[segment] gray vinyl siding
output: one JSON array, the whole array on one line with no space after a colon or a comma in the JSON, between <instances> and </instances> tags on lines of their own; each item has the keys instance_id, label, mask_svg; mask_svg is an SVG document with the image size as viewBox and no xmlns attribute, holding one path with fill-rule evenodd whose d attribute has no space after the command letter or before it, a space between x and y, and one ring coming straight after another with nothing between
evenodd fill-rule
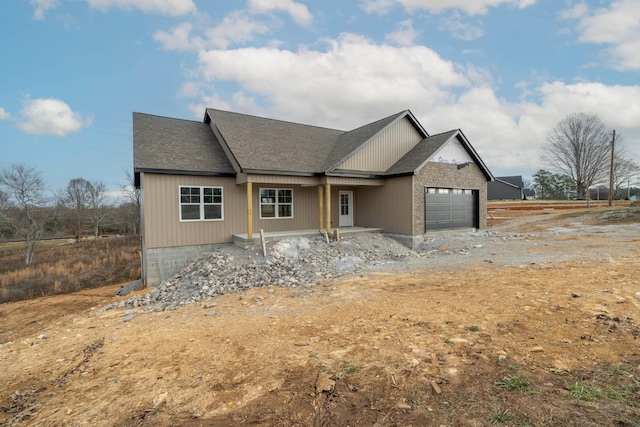
<instances>
[{"instance_id":1,"label":"gray vinyl siding","mask_svg":"<svg viewBox=\"0 0 640 427\"><path fill-rule=\"evenodd\" d=\"M479 228L484 229L487 225L487 219L486 215L487 209L487 178L476 164L471 164L465 168L458 169L457 165L432 162L427 162L425 166L419 171L419 174L413 177L414 182L413 186L415 196L413 234L420 235L424 233L425 229L425 220L424 216L425 202L424 187L430 187L478 190L479 212Z\"/></svg>"},{"instance_id":2,"label":"gray vinyl siding","mask_svg":"<svg viewBox=\"0 0 640 427\"><path fill-rule=\"evenodd\" d=\"M408 235L413 234L412 214L413 210L413 197L412 176L386 179L384 187L357 187L354 196L355 201L354 214L355 226L382 228L385 233Z\"/></svg>"},{"instance_id":3,"label":"gray vinyl siding","mask_svg":"<svg viewBox=\"0 0 640 427\"><path fill-rule=\"evenodd\" d=\"M523 197L523 190L503 182L497 180L492 182L487 183L488 195L488 200L521 200Z\"/></svg>"},{"instance_id":4,"label":"gray vinyl siding","mask_svg":"<svg viewBox=\"0 0 640 427\"><path fill-rule=\"evenodd\" d=\"M363 147L339 165L337 169L347 170L383 172L387 170L400 159L423 139L421 135L415 128L407 118L400 120L374 137Z\"/></svg>"},{"instance_id":5,"label":"gray vinyl siding","mask_svg":"<svg viewBox=\"0 0 640 427\"><path fill-rule=\"evenodd\" d=\"M157 248L177 246L186 246L228 242L232 242L232 234L246 230L247 217L246 212L246 194L244 186L236 186L234 178L225 178L145 173L143 190L145 207L143 220L146 248ZM181 186L219 186L223 188L223 201L224 221L204 221L180 222L179 213L179 188Z\"/></svg>"}]
</instances>

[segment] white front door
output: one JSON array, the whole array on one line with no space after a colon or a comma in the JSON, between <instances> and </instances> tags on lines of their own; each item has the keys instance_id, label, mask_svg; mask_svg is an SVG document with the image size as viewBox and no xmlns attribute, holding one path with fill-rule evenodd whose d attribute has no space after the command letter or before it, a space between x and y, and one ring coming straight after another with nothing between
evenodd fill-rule
<instances>
[{"instance_id":1,"label":"white front door","mask_svg":"<svg viewBox=\"0 0 640 427\"><path fill-rule=\"evenodd\" d=\"M353 226L353 191L339 191L339 227L349 227Z\"/></svg>"}]
</instances>

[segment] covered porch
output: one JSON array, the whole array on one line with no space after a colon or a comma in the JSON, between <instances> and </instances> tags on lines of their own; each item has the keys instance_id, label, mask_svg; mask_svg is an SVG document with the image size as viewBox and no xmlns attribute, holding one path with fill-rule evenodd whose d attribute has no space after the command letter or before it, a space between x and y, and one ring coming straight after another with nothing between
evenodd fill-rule
<instances>
[{"instance_id":1,"label":"covered porch","mask_svg":"<svg viewBox=\"0 0 640 427\"><path fill-rule=\"evenodd\" d=\"M304 230L294 230L267 232L264 232L265 241L279 240L294 237L307 237L324 236L324 232L321 232L316 229L308 229ZM250 247L261 245L260 236L260 232L254 233L252 239L247 233L235 234L233 236L233 243L238 246L246 249ZM351 227L339 228L339 235L343 236L351 234L366 233L379 233L383 232L383 228ZM333 239L333 233L329 233L329 239Z\"/></svg>"},{"instance_id":2,"label":"covered porch","mask_svg":"<svg viewBox=\"0 0 640 427\"><path fill-rule=\"evenodd\" d=\"M336 228L341 235L368 232L382 232L383 228L376 224L365 224L370 227L357 226L354 211L354 196L357 187L383 187L384 181L380 179L360 178L292 176L249 174L239 174L236 178L236 184L245 187L246 225L242 233L233 233L232 240L237 246L245 248L260 245L260 229L264 230L265 241L277 240L290 237L309 236L323 236L326 232L331 239ZM276 206L285 208L283 217ZM269 191L274 194L263 194L262 191ZM280 195L280 191L285 192L286 198Z\"/></svg>"}]
</instances>

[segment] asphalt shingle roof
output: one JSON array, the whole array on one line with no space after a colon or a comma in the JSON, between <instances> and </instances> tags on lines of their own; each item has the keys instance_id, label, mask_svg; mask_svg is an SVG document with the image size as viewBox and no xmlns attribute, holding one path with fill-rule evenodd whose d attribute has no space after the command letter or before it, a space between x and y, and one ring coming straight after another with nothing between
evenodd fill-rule
<instances>
[{"instance_id":1,"label":"asphalt shingle roof","mask_svg":"<svg viewBox=\"0 0 640 427\"><path fill-rule=\"evenodd\" d=\"M326 159L341 135L344 131L288 122L207 108L206 112L219 130L238 163L243 170L257 170L319 174L324 172Z\"/></svg>"},{"instance_id":2,"label":"asphalt shingle roof","mask_svg":"<svg viewBox=\"0 0 640 427\"><path fill-rule=\"evenodd\" d=\"M284 173L320 175L328 173L362 146L366 142L395 121L407 115L414 116L407 110L387 117L348 132L332 129L265 118L208 108L205 117L205 123L137 113L133 113L134 153L134 170L188 172L206 174L232 175L236 172L223 147L227 147L242 171L250 173ZM386 171L384 176L393 176L413 173L459 130L454 130L425 138ZM481 164L487 178L492 179L490 172ZM474 151L471 155L481 163ZM366 172L352 171L356 174L366 174Z\"/></svg>"},{"instance_id":3,"label":"asphalt shingle roof","mask_svg":"<svg viewBox=\"0 0 640 427\"><path fill-rule=\"evenodd\" d=\"M522 188L524 187L522 176L505 176L503 177L495 177L496 180L499 180L510 184L517 187Z\"/></svg>"},{"instance_id":4,"label":"asphalt shingle roof","mask_svg":"<svg viewBox=\"0 0 640 427\"><path fill-rule=\"evenodd\" d=\"M180 172L190 172L210 174L233 174L234 170L218 141L209 126L205 123L157 116L140 113L133 113L134 170L164 170Z\"/></svg>"}]
</instances>

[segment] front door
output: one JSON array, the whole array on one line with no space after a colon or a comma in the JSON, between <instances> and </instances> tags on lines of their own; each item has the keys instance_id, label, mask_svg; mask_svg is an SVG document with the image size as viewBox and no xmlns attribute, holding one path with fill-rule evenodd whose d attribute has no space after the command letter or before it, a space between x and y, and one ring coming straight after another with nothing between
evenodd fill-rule
<instances>
[{"instance_id":1,"label":"front door","mask_svg":"<svg viewBox=\"0 0 640 427\"><path fill-rule=\"evenodd\" d=\"M339 227L353 227L353 191L339 191Z\"/></svg>"}]
</instances>

